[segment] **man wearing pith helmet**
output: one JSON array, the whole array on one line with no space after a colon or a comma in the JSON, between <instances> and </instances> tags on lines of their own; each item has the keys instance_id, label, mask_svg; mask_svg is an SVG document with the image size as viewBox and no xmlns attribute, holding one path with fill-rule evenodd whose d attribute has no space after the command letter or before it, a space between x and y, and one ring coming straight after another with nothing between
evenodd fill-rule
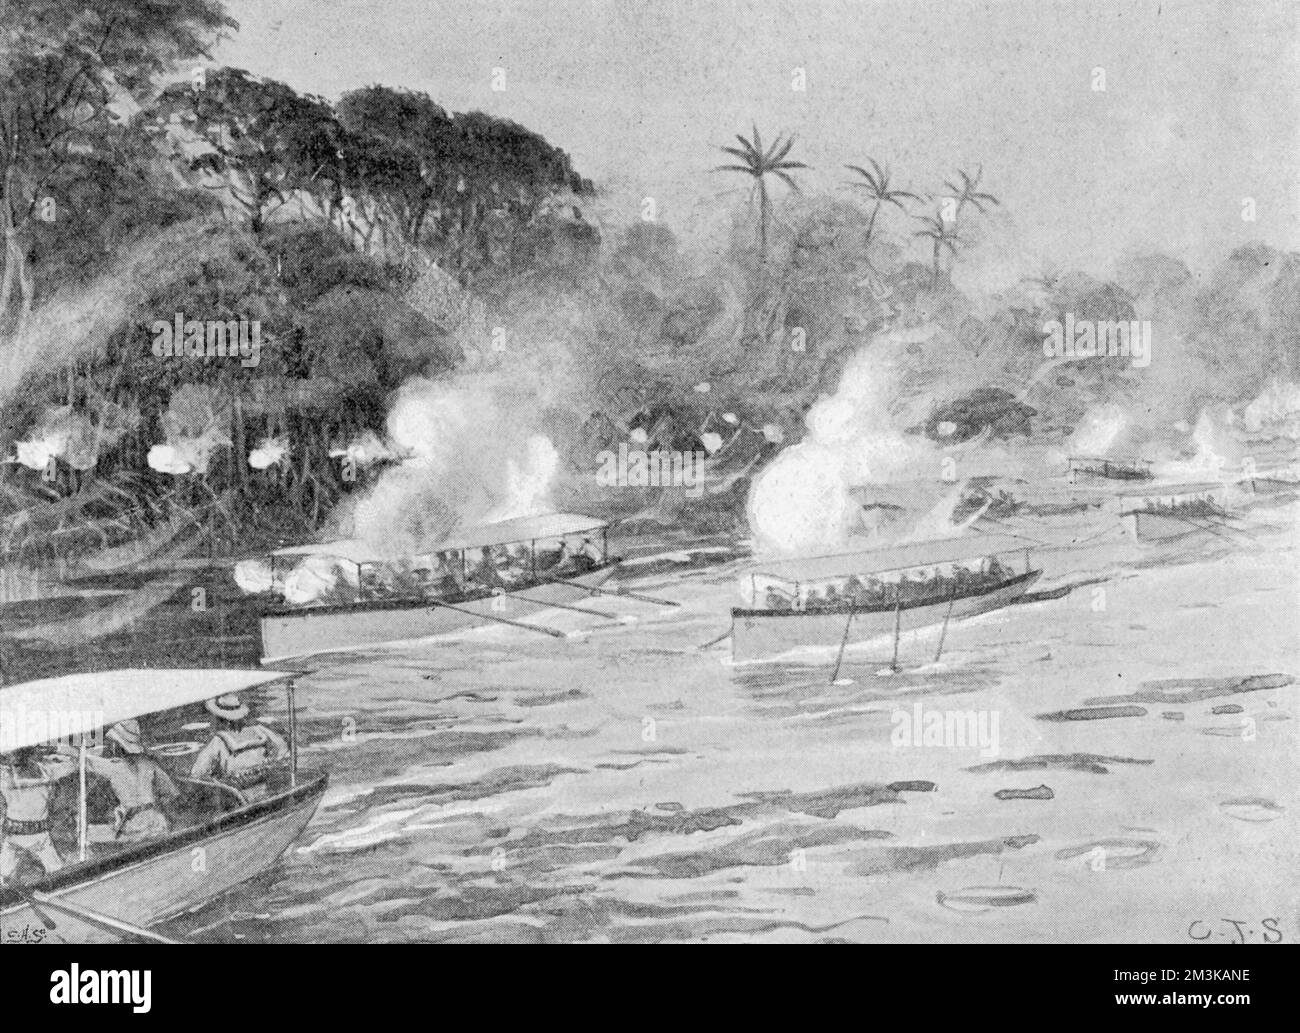
<instances>
[{"instance_id":1,"label":"man wearing pith helmet","mask_svg":"<svg viewBox=\"0 0 1300 1033\"><path fill-rule=\"evenodd\" d=\"M168 835L171 827L163 805L176 799L179 794L168 775L146 752L139 723L133 718L115 724L108 730L103 755L87 752L86 761L89 770L109 782L119 802L114 814L114 836L118 842L130 842ZM77 756L76 748L66 747L63 751L73 757Z\"/></svg>"},{"instance_id":2,"label":"man wearing pith helmet","mask_svg":"<svg viewBox=\"0 0 1300 1033\"><path fill-rule=\"evenodd\" d=\"M249 720L250 709L233 693L207 701L204 707L222 723L209 742L197 755L190 776L197 779L212 779L233 784L241 788L256 788L257 784L264 781L267 766L288 757L289 747L278 734L258 722Z\"/></svg>"}]
</instances>

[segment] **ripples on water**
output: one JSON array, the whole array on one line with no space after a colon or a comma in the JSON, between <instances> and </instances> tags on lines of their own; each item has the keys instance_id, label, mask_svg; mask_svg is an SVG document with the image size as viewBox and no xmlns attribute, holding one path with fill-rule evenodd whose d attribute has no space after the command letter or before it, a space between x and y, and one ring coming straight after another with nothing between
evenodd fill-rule
<instances>
[{"instance_id":1,"label":"ripples on water","mask_svg":"<svg viewBox=\"0 0 1300 1033\"><path fill-rule=\"evenodd\" d=\"M173 926L198 940L349 941L1009 940L1186 941L1189 923L1208 914L1280 919L1288 940L1297 938L1291 879L1297 869L1296 685L1246 677L1295 670L1297 602L1292 539L1279 535L1244 549L1208 551L1201 544L1156 563L1129 548L1086 558L1109 577L1102 597L1089 588L952 626L941 662L932 663L935 634L904 645L903 671L888 673L889 643L849 650L838 684L829 684L834 648L800 662L730 667L725 646L696 649L725 629L727 608L736 601L734 569L656 578L652 593L682 600L679 610L606 597L601 603L639 619L566 642L505 628L485 628L395 651L321 658L299 683L305 765L328 769L332 787L311 826L275 869ZM997 718L998 750L894 743L895 715L970 710ZM1050 714L1120 705L1125 716L1046 720ZM555 610L537 620L576 631L586 618ZM1051 799L998 799L997 792L1049 786Z\"/></svg>"}]
</instances>

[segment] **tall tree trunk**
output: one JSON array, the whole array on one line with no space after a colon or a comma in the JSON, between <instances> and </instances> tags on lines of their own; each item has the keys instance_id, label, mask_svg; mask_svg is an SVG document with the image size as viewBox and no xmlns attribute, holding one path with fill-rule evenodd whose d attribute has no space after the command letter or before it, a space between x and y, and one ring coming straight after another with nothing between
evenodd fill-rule
<instances>
[{"instance_id":1,"label":"tall tree trunk","mask_svg":"<svg viewBox=\"0 0 1300 1033\"><path fill-rule=\"evenodd\" d=\"M0 320L8 314L12 303L15 285L19 285L25 297L29 289L23 282L25 275L25 255L19 237L19 231L14 222L14 197L12 169L8 169L0 193L0 231L4 239L4 271L0 283Z\"/></svg>"},{"instance_id":2,"label":"tall tree trunk","mask_svg":"<svg viewBox=\"0 0 1300 1033\"><path fill-rule=\"evenodd\" d=\"M877 202L870 217L867 229L866 228L865 246L869 249L873 237L874 227L881 205Z\"/></svg>"},{"instance_id":3,"label":"tall tree trunk","mask_svg":"<svg viewBox=\"0 0 1300 1033\"><path fill-rule=\"evenodd\" d=\"M236 481L242 497L247 496L248 482L247 451L245 440L245 431L242 410L242 399L237 387L233 394L232 411L232 460L234 465Z\"/></svg>"},{"instance_id":4,"label":"tall tree trunk","mask_svg":"<svg viewBox=\"0 0 1300 1033\"><path fill-rule=\"evenodd\" d=\"M759 180L760 206L760 261L765 263L767 258L767 246L769 210L768 196L763 178L760 175Z\"/></svg>"}]
</instances>

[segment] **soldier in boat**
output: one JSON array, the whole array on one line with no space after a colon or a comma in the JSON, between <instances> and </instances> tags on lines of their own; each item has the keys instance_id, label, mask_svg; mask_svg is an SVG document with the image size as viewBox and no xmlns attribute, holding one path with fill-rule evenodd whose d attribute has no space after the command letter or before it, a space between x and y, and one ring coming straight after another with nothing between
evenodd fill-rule
<instances>
[{"instance_id":1,"label":"soldier in boat","mask_svg":"<svg viewBox=\"0 0 1300 1033\"><path fill-rule=\"evenodd\" d=\"M507 587L507 581L501 576L499 557L495 555L492 547L485 546L480 550L481 554L480 558L472 567L470 571L470 578L476 587L490 589Z\"/></svg>"},{"instance_id":2,"label":"soldier in boat","mask_svg":"<svg viewBox=\"0 0 1300 1033\"><path fill-rule=\"evenodd\" d=\"M538 574L545 573L554 574L565 566L569 556L566 539L557 539L555 546L550 548L538 547L536 551L536 563Z\"/></svg>"},{"instance_id":3,"label":"soldier in boat","mask_svg":"<svg viewBox=\"0 0 1300 1033\"><path fill-rule=\"evenodd\" d=\"M191 777L229 783L242 790L250 799L267 794L266 779L272 766L289 756L289 747L279 735L259 722L249 721L250 709L233 693L205 702L205 708L224 724L198 754L191 771Z\"/></svg>"},{"instance_id":4,"label":"soldier in boat","mask_svg":"<svg viewBox=\"0 0 1300 1033\"><path fill-rule=\"evenodd\" d=\"M785 610L794 609L794 597L775 585L769 585L766 590L765 603L768 609Z\"/></svg>"},{"instance_id":5,"label":"soldier in boat","mask_svg":"<svg viewBox=\"0 0 1300 1033\"><path fill-rule=\"evenodd\" d=\"M1008 580L1015 576L1014 571L1005 565L995 556L992 558L991 567L991 571L998 582Z\"/></svg>"},{"instance_id":6,"label":"soldier in boat","mask_svg":"<svg viewBox=\"0 0 1300 1033\"><path fill-rule=\"evenodd\" d=\"M531 554L527 546L522 544L500 545L491 548L497 573L507 587L519 587L532 578Z\"/></svg>"},{"instance_id":7,"label":"soldier in boat","mask_svg":"<svg viewBox=\"0 0 1300 1033\"><path fill-rule=\"evenodd\" d=\"M465 594L466 584L463 574L461 554L450 551L444 551L437 554L435 558L435 566L430 578L429 585L429 592L438 597L458 597Z\"/></svg>"},{"instance_id":8,"label":"soldier in boat","mask_svg":"<svg viewBox=\"0 0 1300 1033\"><path fill-rule=\"evenodd\" d=\"M520 584L533 580L533 556L530 547L522 542L506 548L509 559L510 577L513 583Z\"/></svg>"},{"instance_id":9,"label":"soldier in boat","mask_svg":"<svg viewBox=\"0 0 1300 1033\"><path fill-rule=\"evenodd\" d=\"M0 845L0 886L10 880L18 869L21 855L26 855L41 865L47 874L63 868L63 862L50 836L49 804L55 781L77 773L77 765L57 754L42 756L39 748L29 746L0 757L0 796L4 801L3 841Z\"/></svg>"},{"instance_id":10,"label":"soldier in boat","mask_svg":"<svg viewBox=\"0 0 1300 1033\"><path fill-rule=\"evenodd\" d=\"M584 536L578 549L573 556L572 561L575 572L584 573L594 569L600 565L603 560L603 556L600 550L589 537Z\"/></svg>"},{"instance_id":11,"label":"soldier in boat","mask_svg":"<svg viewBox=\"0 0 1300 1033\"><path fill-rule=\"evenodd\" d=\"M164 808L180 795L168 775L145 751L138 721L130 719L115 724L105 735L105 748L102 756L87 752L86 761L88 770L108 781L118 801L114 814L114 839L119 842L131 842L168 835L171 830L171 823ZM75 747L63 746L61 752L71 757L78 755Z\"/></svg>"}]
</instances>

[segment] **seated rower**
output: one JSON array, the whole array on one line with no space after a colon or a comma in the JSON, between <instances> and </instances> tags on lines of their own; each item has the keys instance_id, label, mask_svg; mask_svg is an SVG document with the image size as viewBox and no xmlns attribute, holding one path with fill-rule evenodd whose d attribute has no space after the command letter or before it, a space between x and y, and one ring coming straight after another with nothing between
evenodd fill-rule
<instances>
[{"instance_id":1,"label":"seated rower","mask_svg":"<svg viewBox=\"0 0 1300 1033\"><path fill-rule=\"evenodd\" d=\"M792 609L794 605L794 599L790 595L774 585L769 585L766 591L765 601L767 609L783 610Z\"/></svg>"},{"instance_id":2,"label":"seated rower","mask_svg":"<svg viewBox=\"0 0 1300 1033\"><path fill-rule=\"evenodd\" d=\"M579 573L592 570L599 566L603 560L602 552L595 545L590 537L583 537L580 547L572 557L572 568Z\"/></svg>"},{"instance_id":3,"label":"seated rower","mask_svg":"<svg viewBox=\"0 0 1300 1033\"><path fill-rule=\"evenodd\" d=\"M478 588L505 588L507 583L500 573L497 560L491 547L483 547L481 558L473 567L470 573L471 580Z\"/></svg>"},{"instance_id":4,"label":"seated rower","mask_svg":"<svg viewBox=\"0 0 1300 1033\"><path fill-rule=\"evenodd\" d=\"M883 605L888 597L886 587L880 579L869 575L863 589L863 596L864 604L870 606Z\"/></svg>"},{"instance_id":5,"label":"seated rower","mask_svg":"<svg viewBox=\"0 0 1300 1033\"><path fill-rule=\"evenodd\" d=\"M994 583L1000 582L1006 580L1012 576L1012 572L1001 563L996 556L990 558L987 570L987 575L989 582Z\"/></svg>"},{"instance_id":6,"label":"seated rower","mask_svg":"<svg viewBox=\"0 0 1300 1033\"><path fill-rule=\"evenodd\" d=\"M567 542L560 538L554 548L544 548L539 544L536 553L536 568L540 577L555 576L566 567L569 556Z\"/></svg>"},{"instance_id":7,"label":"seated rower","mask_svg":"<svg viewBox=\"0 0 1300 1033\"><path fill-rule=\"evenodd\" d=\"M249 797L266 794L265 783L269 766L288 757L289 747L277 733L255 721L249 721L250 709L231 693L206 702L204 707L224 724L197 756L191 771L191 777L228 783L246 792Z\"/></svg>"},{"instance_id":8,"label":"seated rower","mask_svg":"<svg viewBox=\"0 0 1300 1033\"><path fill-rule=\"evenodd\" d=\"M522 583L534 579L532 551L528 545L522 543L507 547L512 581L516 583Z\"/></svg>"},{"instance_id":9,"label":"seated rower","mask_svg":"<svg viewBox=\"0 0 1300 1033\"><path fill-rule=\"evenodd\" d=\"M462 596L465 592L465 585L460 554L453 552L439 552L435 558L435 567L431 575L427 590L428 594L438 597Z\"/></svg>"},{"instance_id":10,"label":"seated rower","mask_svg":"<svg viewBox=\"0 0 1300 1033\"><path fill-rule=\"evenodd\" d=\"M50 836L49 804L54 782L77 773L77 766L66 758L55 755L42 756L39 748L27 746L0 757L0 795L6 805L0 847L0 886L9 881L18 870L21 855L25 855L41 865L47 875L63 868L63 862Z\"/></svg>"},{"instance_id":11,"label":"seated rower","mask_svg":"<svg viewBox=\"0 0 1300 1033\"><path fill-rule=\"evenodd\" d=\"M114 814L114 837L117 842L133 842L167 835L171 830L171 824L162 805L175 799L180 794L167 774L145 751L138 721L131 719L116 723L105 735L105 748L102 756L88 752L86 756L87 769L108 781L118 801ZM79 754L75 747L65 746L60 751L71 758Z\"/></svg>"}]
</instances>

